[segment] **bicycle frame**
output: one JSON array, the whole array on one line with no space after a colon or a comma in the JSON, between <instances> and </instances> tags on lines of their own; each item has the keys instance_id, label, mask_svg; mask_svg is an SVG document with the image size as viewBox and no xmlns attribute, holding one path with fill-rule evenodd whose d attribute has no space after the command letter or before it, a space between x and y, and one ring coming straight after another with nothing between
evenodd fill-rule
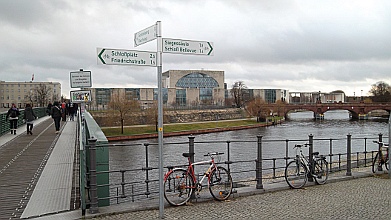
<instances>
[{"instance_id":1,"label":"bicycle frame","mask_svg":"<svg viewBox=\"0 0 391 220\"><path fill-rule=\"evenodd\" d=\"M305 165L306 169L310 172L311 171L309 165L308 167L309 162L309 158L308 160L305 155L302 152L302 147L297 147L296 152L296 160L301 162Z\"/></svg>"},{"instance_id":2,"label":"bicycle frame","mask_svg":"<svg viewBox=\"0 0 391 220\"><path fill-rule=\"evenodd\" d=\"M193 181L195 184L192 188L197 188L197 184L202 184L202 183L207 176L209 181L210 177L210 173L216 169L217 169L217 166L214 161L214 158L210 159L212 160L201 161L193 163L191 163L190 158L188 158L189 164L188 168L187 169L187 173L189 173L193 179ZM204 164L210 164L210 165L207 170L203 175L200 181L197 181L197 179L194 170L194 166L197 165L202 165ZM209 182L208 180L208 184L209 186Z\"/></svg>"}]
</instances>

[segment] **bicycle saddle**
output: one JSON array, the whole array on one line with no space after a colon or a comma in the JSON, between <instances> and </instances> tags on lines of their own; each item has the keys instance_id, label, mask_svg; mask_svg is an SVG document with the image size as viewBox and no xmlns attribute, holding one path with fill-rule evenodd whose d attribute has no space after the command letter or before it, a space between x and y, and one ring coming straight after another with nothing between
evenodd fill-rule
<instances>
[{"instance_id":1,"label":"bicycle saddle","mask_svg":"<svg viewBox=\"0 0 391 220\"><path fill-rule=\"evenodd\" d=\"M195 153L184 153L182 154L183 156L188 158L189 157L194 156Z\"/></svg>"}]
</instances>

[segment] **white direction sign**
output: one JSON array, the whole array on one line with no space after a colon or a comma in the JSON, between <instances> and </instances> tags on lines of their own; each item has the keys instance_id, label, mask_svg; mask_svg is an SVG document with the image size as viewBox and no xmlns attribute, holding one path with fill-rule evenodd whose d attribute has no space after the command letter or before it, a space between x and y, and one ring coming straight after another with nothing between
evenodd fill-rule
<instances>
[{"instance_id":1,"label":"white direction sign","mask_svg":"<svg viewBox=\"0 0 391 220\"><path fill-rule=\"evenodd\" d=\"M149 66L156 66L157 60L157 53L155 52L143 51L138 51L119 49L118 49L97 48L98 60L98 64L109 65L126 65Z\"/></svg>"},{"instance_id":2,"label":"white direction sign","mask_svg":"<svg viewBox=\"0 0 391 220\"><path fill-rule=\"evenodd\" d=\"M149 27L134 34L134 43L135 47L153 40L157 38L157 25L152 25L154 26Z\"/></svg>"},{"instance_id":3,"label":"white direction sign","mask_svg":"<svg viewBox=\"0 0 391 220\"><path fill-rule=\"evenodd\" d=\"M202 41L197 41L187 40L177 39L163 38L162 47L162 52L165 53L175 53L182 54L203 55L209 55L207 56L213 55L213 44L212 42Z\"/></svg>"}]
</instances>

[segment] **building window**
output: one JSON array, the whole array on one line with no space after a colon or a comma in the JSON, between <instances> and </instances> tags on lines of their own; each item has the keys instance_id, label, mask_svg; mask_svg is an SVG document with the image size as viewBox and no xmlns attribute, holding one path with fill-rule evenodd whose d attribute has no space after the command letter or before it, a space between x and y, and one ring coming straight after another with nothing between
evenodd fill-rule
<instances>
[{"instance_id":1,"label":"building window","mask_svg":"<svg viewBox=\"0 0 391 220\"><path fill-rule=\"evenodd\" d=\"M100 105L107 105L110 101L111 93L110 89L102 88L97 88L96 91L96 95L95 99L97 104Z\"/></svg>"},{"instance_id":2,"label":"building window","mask_svg":"<svg viewBox=\"0 0 391 220\"><path fill-rule=\"evenodd\" d=\"M186 104L186 90L184 89L177 89L176 92L176 104L179 106L185 106Z\"/></svg>"},{"instance_id":3,"label":"building window","mask_svg":"<svg viewBox=\"0 0 391 220\"><path fill-rule=\"evenodd\" d=\"M211 100L213 99L213 93L212 88L200 88L199 91L199 97L200 101Z\"/></svg>"},{"instance_id":4,"label":"building window","mask_svg":"<svg viewBox=\"0 0 391 220\"><path fill-rule=\"evenodd\" d=\"M140 89L138 88L125 88L125 95L127 100L140 100Z\"/></svg>"},{"instance_id":5,"label":"building window","mask_svg":"<svg viewBox=\"0 0 391 220\"><path fill-rule=\"evenodd\" d=\"M265 89L265 101L268 103L275 103L276 101L276 90L272 89Z\"/></svg>"},{"instance_id":6,"label":"building window","mask_svg":"<svg viewBox=\"0 0 391 220\"><path fill-rule=\"evenodd\" d=\"M208 74L198 73L191 73L187 75L178 80L175 86L177 87L184 88L212 88L219 87L219 85L217 81L213 78L207 75Z\"/></svg>"}]
</instances>

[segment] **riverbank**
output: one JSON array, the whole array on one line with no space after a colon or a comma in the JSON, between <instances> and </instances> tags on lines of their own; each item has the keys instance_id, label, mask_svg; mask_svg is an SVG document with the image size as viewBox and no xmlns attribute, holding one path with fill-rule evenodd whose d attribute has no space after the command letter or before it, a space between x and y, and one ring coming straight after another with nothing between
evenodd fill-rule
<instances>
[{"instance_id":1,"label":"riverbank","mask_svg":"<svg viewBox=\"0 0 391 220\"><path fill-rule=\"evenodd\" d=\"M185 130L173 131L173 129L164 128L163 137L167 137L189 135L204 134L206 133L221 132L239 130L270 126L284 122L284 119L280 119L275 121L264 122L258 123L260 122L254 122L250 124L248 123L248 119L240 119L236 120L230 120L214 122L200 122L185 123L169 124L163 126L173 126L183 124L193 125ZM102 130L105 134L109 142L123 141L145 139L158 138L158 132L151 133L147 133L127 135L107 135L109 132L106 131L110 128L102 128ZM220 126L228 122L236 122L235 124L243 123L243 125L236 125ZM141 126L129 126L126 128L132 127L141 130L142 127L148 127L146 126ZM197 127L197 129L191 129L191 127ZM211 123L215 126L210 128ZM117 126L116 129L120 129Z\"/></svg>"}]
</instances>

